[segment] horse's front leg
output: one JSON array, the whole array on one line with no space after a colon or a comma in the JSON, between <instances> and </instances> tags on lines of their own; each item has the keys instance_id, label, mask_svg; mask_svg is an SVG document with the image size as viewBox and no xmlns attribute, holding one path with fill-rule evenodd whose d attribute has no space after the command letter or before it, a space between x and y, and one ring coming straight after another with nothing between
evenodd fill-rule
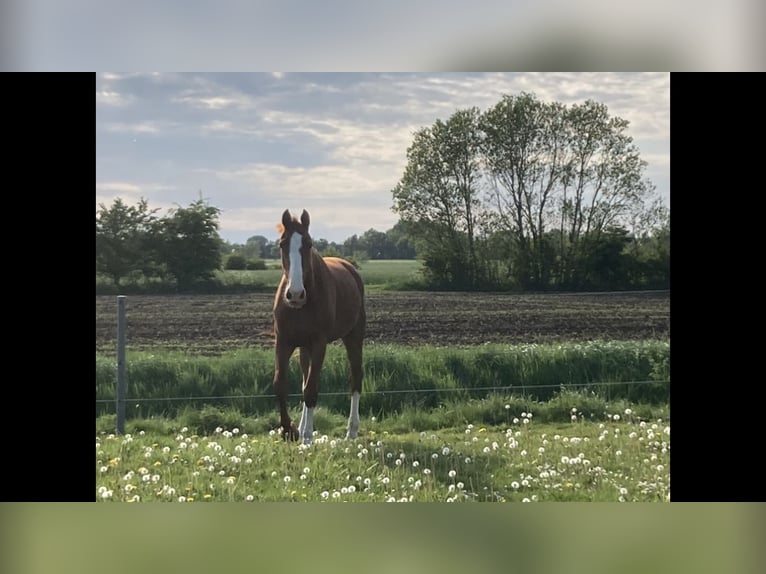
<instances>
[{"instance_id":1,"label":"horse's front leg","mask_svg":"<svg viewBox=\"0 0 766 574\"><path fill-rule=\"evenodd\" d=\"M304 444L311 444L313 439L313 413L318 400L319 383L320 375L325 356L327 343L325 342L315 342L310 349L301 348L300 353L301 366L304 373L303 398L304 399L303 410L298 431L300 436L303 440Z\"/></svg>"},{"instance_id":2,"label":"horse's front leg","mask_svg":"<svg viewBox=\"0 0 766 574\"><path fill-rule=\"evenodd\" d=\"M293 353L295 348L282 344L277 339L275 354L275 372L273 384L279 407L280 415L280 425L283 438L293 440L298 440L298 431L292 425L289 415L287 406L288 382L288 366L289 360Z\"/></svg>"}]
</instances>

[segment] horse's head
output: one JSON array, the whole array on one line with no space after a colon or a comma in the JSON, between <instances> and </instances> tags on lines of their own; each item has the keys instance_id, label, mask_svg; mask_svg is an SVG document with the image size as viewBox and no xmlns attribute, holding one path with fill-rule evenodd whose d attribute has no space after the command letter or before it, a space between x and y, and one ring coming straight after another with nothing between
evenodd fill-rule
<instances>
[{"instance_id":1,"label":"horse's head","mask_svg":"<svg viewBox=\"0 0 766 574\"><path fill-rule=\"evenodd\" d=\"M288 280L283 294L284 302L292 308L302 308L307 299L306 287L310 285L312 274L312 261L311 252L313 243L308 231L310 220L308 212L304 208L299 221L290 214L289 209L283 212L281 226L277 226L281 233L279 244L284 277Z\"/></svg>"}]
</instances>

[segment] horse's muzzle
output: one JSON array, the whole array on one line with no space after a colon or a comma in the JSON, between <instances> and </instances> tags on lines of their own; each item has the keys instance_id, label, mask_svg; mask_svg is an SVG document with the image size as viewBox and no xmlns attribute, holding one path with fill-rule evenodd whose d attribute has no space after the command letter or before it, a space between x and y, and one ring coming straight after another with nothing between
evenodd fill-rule
<instances>
[{"instance_id":1,"label":"horse's muzzle","mask_svg":"<svg viewBox=\"0 0 766 574\"><path fill-rule=\"evenodd\" d=\"M293 292L288 289L285 292L284 298L286 303L289 307L296 308L300 308L304 306L306 302L306 293L305 289L301 289L300 292L296 293Z\"/></svg>"}]
</instances>

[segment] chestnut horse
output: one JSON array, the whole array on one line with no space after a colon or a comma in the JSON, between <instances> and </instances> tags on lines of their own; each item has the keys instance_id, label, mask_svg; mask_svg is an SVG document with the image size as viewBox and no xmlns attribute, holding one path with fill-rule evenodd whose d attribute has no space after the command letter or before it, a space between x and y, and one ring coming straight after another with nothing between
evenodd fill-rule
<instances>
[{"instance_id":1,"label":"chestnut horse","mask_svg":"<svg viewBox=\"0 0 766 574\"><path fill-rule=\"evenodd\" d=\"M346 438L356 438L359 427L359 402L362 385L362 349L366 320L363 283L355 268L346 260L333 257L322 258L313 246L309 231L310 216L304 209L298 221L286 209L282 216L282 223L277 228L281 234L279 243L283 273L274 301L275 361L274 389L278 400L283 437L295 440L302 438L305 444L311 444L313 431L313 413L318 399L319 381L327 344L341 338L345 346L350 367L351 406ZM303 380L303 411L298 429L292 426L287 407L288 381L288 362L298 347Z\"/></svg>"}]
</instances>

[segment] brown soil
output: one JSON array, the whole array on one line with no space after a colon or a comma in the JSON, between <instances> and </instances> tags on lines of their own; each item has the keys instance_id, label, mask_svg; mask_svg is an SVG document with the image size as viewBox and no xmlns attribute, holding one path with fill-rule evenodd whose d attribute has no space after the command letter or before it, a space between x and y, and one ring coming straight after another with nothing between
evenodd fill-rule
<instances>
[{"instance_id":1,"label":"brown soil","mask_svg":"<svg viewBox=\"0 0 766 574\"><path fill-rule=\"evenodd\" d=\"M619 340L668 339L670 327L669 292L651 292L523 295L502 293L371 292L366 295L367 325L367 344L383 343L449 345L470 345L488 343L533 343L603 339ZM273 303L273 294L252 293L231 295L139 295L127 297L127 342L130 350L184 350L196 354L215 354L243 347L268 347L273 344L271 308ZM112 296L96 296L96 352L114 352L116 344L116 298Z\"/></svg>"}]
</instances>

